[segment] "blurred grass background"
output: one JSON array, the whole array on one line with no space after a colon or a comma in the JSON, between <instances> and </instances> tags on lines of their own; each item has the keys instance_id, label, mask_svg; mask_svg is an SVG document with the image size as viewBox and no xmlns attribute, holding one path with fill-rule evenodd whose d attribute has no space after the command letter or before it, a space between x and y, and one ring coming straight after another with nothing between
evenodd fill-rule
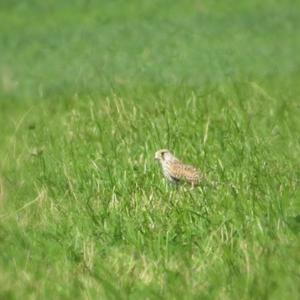
<instances>
[{"instance_id":1,"label":"blurred grass background","mask_svg":"<svg viewBox=\"0 0 300 300\"><path fill-rule=\"evenodd\" d=\"M0 4L0 299L160 299L299 299L300 254L299 229L300 202L299 198L300 104L299 100L300 62L300 5L295 1L141 1L49 1L4 1ZM181 158L198 166L212 179L222 183L218 189L207 186L188 192L165 185L158 167L153 160L154 151L166 147L171 149Z\"/></svg>"},{"instance_id":2,"label":"blurred grass background","mask_svg":"<svg viewBox=\"0 0 300 300\"><path fill-rule=\"evenodd\" d=\"M292 1L279 4L277 1L238 1L228 1L221 3L214 1L174 1L72 1L1 1L1 68L8 92L15 89L11 96L22 98L46 98L64 94L68 94L107 91L120 86L126 89L140 85L178 85L183 84L198 88L222 82L228 79L241 79L269 81L279 78L286 83L287 78L299 77L299 5Z\"/></svg>"}]
</instances>

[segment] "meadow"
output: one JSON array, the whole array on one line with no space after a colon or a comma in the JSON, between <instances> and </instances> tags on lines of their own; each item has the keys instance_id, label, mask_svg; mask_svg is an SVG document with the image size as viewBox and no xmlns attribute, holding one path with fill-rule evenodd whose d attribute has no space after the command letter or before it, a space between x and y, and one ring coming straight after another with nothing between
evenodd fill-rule
<instances>
[{"instance_id":1,"label":"meadow","mask_svg":"<svg viewBox=\"0 0 300 300\"><path fill-rule=\"evenodd\" d=\"M300 18L300 2L289 0L218 1L214 0L161 1L155 0L75 1L1 0L0 5L0 299L300 299ZM197 166L209 180L193 190L166 184L153 154L160 148L168 148L184 161Z\"/></svg>"}]
</instances>

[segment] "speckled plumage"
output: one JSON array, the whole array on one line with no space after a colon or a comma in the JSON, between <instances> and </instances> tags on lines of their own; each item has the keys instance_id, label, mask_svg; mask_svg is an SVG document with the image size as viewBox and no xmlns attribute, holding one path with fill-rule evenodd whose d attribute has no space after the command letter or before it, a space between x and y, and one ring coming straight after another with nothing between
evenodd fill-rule
<instances>
[{"instance_id":1,"label":"speckled plumage","mask_svg":"<svg viewBox=\"0 0 300 300\"><path fill-rule=\"evenodd\" d=\"M174 156L170 151L166 149L162 149L155 153L155 158L160 162L162 169L164 175L167 180L173 183L187 182L193 186L199 185L201 178L200 172L194 167L183 163Z\"/></svg>"}]
</instances>

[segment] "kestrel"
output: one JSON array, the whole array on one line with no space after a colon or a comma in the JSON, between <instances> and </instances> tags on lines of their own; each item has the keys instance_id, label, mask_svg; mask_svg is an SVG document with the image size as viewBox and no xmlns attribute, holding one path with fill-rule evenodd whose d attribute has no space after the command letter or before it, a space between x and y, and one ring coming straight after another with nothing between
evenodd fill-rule
<instances>
[{"instance_id":1,"label":"kestrel","mask_svg":"<svg viewBox=\"0 0 300 300\"><path fill-rule=\"evenodd\" d=\"M155 153L155 158L160 162L162 169L164 175L167 180L173 183L187 182L193 187L199 184L201 179L200 173L197 169L190 165L186 165L176 158L170 151L166 149L162 149Z\"/></svg>"}]
</instances>

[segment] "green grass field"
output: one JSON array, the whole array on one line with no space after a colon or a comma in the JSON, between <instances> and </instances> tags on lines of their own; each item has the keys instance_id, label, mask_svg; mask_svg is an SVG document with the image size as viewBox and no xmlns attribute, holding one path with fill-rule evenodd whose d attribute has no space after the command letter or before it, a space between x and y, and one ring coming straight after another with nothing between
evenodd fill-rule
<instances>
[{"instance_id":1,"label":"green grass field","mask_svg":"<svg viewBox=\"0 0 300 300\"><path fill-rule=\"evenodd\" d=\"M0 299L296 299L300 297L300 4L293 0L213 1L196 0L180 1L137 0L133 1L1 0L0 5ZM168 148L184 161L198 166L210 180L219 182L217 188L205 183L192 191L166 184L154 156L155 150Z\"/></svg>"}]
</instances>

